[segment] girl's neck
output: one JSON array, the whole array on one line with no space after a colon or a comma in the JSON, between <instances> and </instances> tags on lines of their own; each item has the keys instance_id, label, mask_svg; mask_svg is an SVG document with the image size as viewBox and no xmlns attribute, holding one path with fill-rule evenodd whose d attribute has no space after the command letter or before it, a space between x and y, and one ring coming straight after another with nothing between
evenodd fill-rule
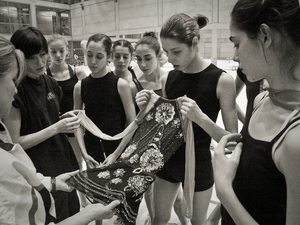
<instances>
[{"instance_id":1,"label":"girl's neck","mask_svg":"<svg viewBox=\"0 0 300 225\"><path fill-rule=\"evenodd\" d=\"M60 72L63 71L68 68L68 65L66 63L60 64L56 64L52 63L49 67L52 73Z\"/></svg>"},{"instance_id":2,"label":"girl's neck","mask_svg":"<svg viewBox=\"0 0 300 225\"><path fill-rule=\"evenodd\" d=\"M110 70L106 68L108 67L106 65L104 68L95 73L94 74L92 71L91 76L95 78L100 78L105 76Z\"/></svg>"},{"instance_id":3,"label":"girl's neck","mask_svg":"<svg viewBox=\"0 0 300 225\"><path fill-rule=\"evenodd\" d=\"M188 73L198 73L202 71L207 68L210 64L210 63L201 58L199 54L197 54L192 61L188 67L184 70L181 72Z\"/></svg>"},{"instance_id":4,"label":"girl's neck","mask_svg":"<svg viewBox=\"0 0 300 225\"><path fill-rule=\"evenodd\" d=\"M148 82L152 82L156 83L160 82L161 78L162 75L164 71L159 67L157 67L152 73L148 75L142 74L141 78L139 79L144 80Z\"/></svg>"}]
</instances>

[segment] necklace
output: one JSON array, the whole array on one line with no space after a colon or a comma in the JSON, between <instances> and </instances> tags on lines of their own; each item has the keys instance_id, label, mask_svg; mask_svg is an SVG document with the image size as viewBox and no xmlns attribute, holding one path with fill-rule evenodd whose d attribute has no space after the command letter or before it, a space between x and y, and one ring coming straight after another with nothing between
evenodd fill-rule
<instances>
[{"instance_id":1,"label":"necklace","mask_svg":"<svg viewBox=\"0 0 300 225\"><path fill-rule=\"evenodd\" d=\"M296 90L277 90L270 88L268 88L269 96L273 103L278 106L282 107L286 109L295 110L300 110L300 91Z\"/></svg>"}]
</instances>

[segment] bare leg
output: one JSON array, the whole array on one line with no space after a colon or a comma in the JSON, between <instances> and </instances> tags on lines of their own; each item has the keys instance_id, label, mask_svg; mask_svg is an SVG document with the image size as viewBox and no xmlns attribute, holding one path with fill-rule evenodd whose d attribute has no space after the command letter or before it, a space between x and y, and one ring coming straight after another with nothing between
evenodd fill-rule
<instances>
[{"instance_id":1,"label":"bare leg","mask_svg":"<svg viewBox=\"0 0 300 225\"><path fill-rule=\"evenodd\" d=\"M205 222L204 225L218 225L221 218L221 203L218 203L214 210L211 213L208 218Z\"/></svg>"},{"instance_id":2,"label":"bare leg","mask_svg":"<svg viewBox=\"0 0 300 225\"><path fill-rule=\"evenodd\" d=\"M192 225L202 225L206 219L207 215L207 212L210 201L212 194L212 188L213 190L212 186L210 189L203 191L199 192L195 192L194 196L193 207L193 216L191 220Z\"/></svg>"},{"instance_id":3,"label":"bare leg","mask_svg":"<svg viewBox=\"0 0 300 225\"><path fill-rule=\"evenodd\" d=\"M190 220L182 214L182 210L181 208L183 196L183 192L181 186L178 190L177 196L174 204L174 210L180 221L182 225L188 225Z\"/></svg>"},{"instance_id":4,"label":"bare leg","mask_svg":"<svg viewBox=\"0 0 300 225\"><path fill-rule=\"evenodd\" d=\"M174 204L180 184L181 183L172 183L157 177L154 186L153 190L154 204L155 213L154 214L154 220L152 221L152 225L166 225L170 219L171 215L172 208Z\"/></svg>"},{"instance_id":5,"label":"bare leg","mask_svg":"<svg viewBox=\"0 0 300 225\"><path fill-rule=\"evenodd\" d=\"M154 217L154 205L153 194L153 190L154 182L153 185L152 183L144 194L145 201L148 211L151 221L153 221Z\"/></svg>"}]
</instances>

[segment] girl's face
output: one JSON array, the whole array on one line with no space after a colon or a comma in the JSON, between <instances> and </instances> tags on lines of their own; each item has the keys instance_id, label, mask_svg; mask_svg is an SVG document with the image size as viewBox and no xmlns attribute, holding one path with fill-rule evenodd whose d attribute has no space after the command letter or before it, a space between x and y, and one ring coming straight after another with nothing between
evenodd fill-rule
<instances>
[{"instance_id":1,"label":"girl's face","mask_svg":"<svg viewBox=\"0 0 300 225\"><path fill-rule=\"evenodd\" d=\"M14 96L17 92L15 82L17 78L18 74L18 65L16 59L14 59L11 67L7 73L7 74L0 76L0 106L1 104L0 111L0 118L3 118L9 115L12 105L13 99L14 101Z\"/></svg>"},{"instance_id":2,"label":"girl's face","mask_svg":"<svg viewBox=\"0 0 300 225\"><path fill-rule=\"evenodd\" d=\"M253 82L258 81L266 77L263 75L266 74L266 70L267 66L263 47L261 41L258 39L250 39L246 33L237 28L232 24L230 24L230 41L233 42L235 50L234 53L233 60L239 62L239 66L243 73L246 74L248 81Z\"/></svg>"},{"instance_id":3,"label":"girl's face","mask_svg":"<svg viewBox=\"0 0 300 225\"><path fill-rule=\"evenodd\" d=\"M107 52L106 52L102 42L98 42L90 41L87 47L87 63L89 68L93 74L100 73L106 73L106 66L108 61L108 57Z\"/></svg>"},{"instance_id":4,"label":"girl's face","mask_svg":"<svg viewBox=\"0 0 300 225\"><path fill-rule=\"evenodd\" d=\"M58 40L53 41L48 45L50 58L51 58L52 63L59 65L65 63L65 60L68 53L68 50L66 45L64 41L65 40L60 39L56 39Z\"/></svg>"},{"instance_id":5,"label":"girl's face","mask_svg":"<svg viewBox=\"0 0 300 225\"><path fill-rule=\"evenodd\" d=\"M131 62L131 54L128 48L129 47L117 46L116 46L113 51L113 63L115 67L116 72L123 72L127 70Z\"/></svg>"},{"instance_id":6,"label":"girl's face","mask_svg":"<svg viewBox=\"0 0 300 225\"><path fill-rule=\"evenodd\" d=\"M159 66L159 61L156 55L155 51L146 44L140 44L136 49L136 51L137 63L142 72L146 75L149 75L153 73Z\"/></svg>"},{"instance_id":7,"label":"girl's face","mask_svg":"<svg viewBox=\"0 0 300 225\"><path fill-rule=\"evenodd\" d=\"M25 58L26 66L26 76L28 76L34 79L38 79L38 77L44 73L45 73L47 64L48 53L47 55L46 51L42 50L41 52L30 57L26 59Z\"/></svg>"},{"instance_id":8,"label":"girl's face","mask_svg":"<svg viewBox=\"0 0 300 225\"><path fill-rule=\"evenodd\" d=\"M168 38L161 38L161 42L163 48L167 54L168 58L168 62L171 63L176 70L185 71L190 65L195 57L197 53L197 48L188 45L184 43L178 42L177 40Z\"/></svg>"}]
</instances>

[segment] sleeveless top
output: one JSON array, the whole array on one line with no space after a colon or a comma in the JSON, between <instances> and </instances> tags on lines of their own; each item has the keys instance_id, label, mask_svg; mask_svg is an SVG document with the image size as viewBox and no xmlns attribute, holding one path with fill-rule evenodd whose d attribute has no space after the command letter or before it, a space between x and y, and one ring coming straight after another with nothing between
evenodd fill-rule
<instances>
[{"instance_id":1,"label":"sleeveless top","mask_svg":"<svg viewBox=\"0 0 300 225\"><path fill-rule=\"evenodd\" d=\"M62 91L55 79L47 75L41 75L38 80L25 76L21 83L17 86L18 92L15 96L13 104L14 107L20 109L22 124L21 122L20 134L21 136L35 133L52 125L59 121L59 104L62 97ZM57 176L63 173L76 170L78 169L78 164L71 146L65 134L59 133L36 145L26 150L26 152L33 162L38 172L39 172L46 176Z\"/></svg>"},{"instance_id":2,"label":"sleeveless top","mask_svg":"<svg viewBox=\"0 0 300 225\"><path fill-rule=\"evenodd\" d=\"M300 119L299 112L298 115L289 121L285 127L269 142L259 140L252 138L248 131L249 123L245 124L241 132L243 139L243 149L235 178L233 182L233 188L235 193L241 203L253 218L261 225L284 225L286 221L286 203L287 194L285 177L277 168L273 160L273 146L293 124L299 123ZM226 225L230 224L231 225L235 224L226 209L222 205L221 209L222 219L222 224Z\"/></svg>"},{"instance_id":3,"label":"sleeveless top","mask_svg":"<svg viewBox=\"0 0 300 225\"><path fill-rule=\"evenodd\" d=\"M216 90L219 79L221 75L224 71L212 64L210 64L207 68L202 71L198 73L192 74L186 74L181 71L174 70L170 71L166 83L166 88L165 86L166 95L168 99L174 99L185 95L195 101L201 109L212 121L216 122L220 108L219 101L216 95ZM209 149L211 141L211 137L200 127L197 124L193 123L193 127L195 144L195 149L196 163L207 162L211 162L211 153ZM183 144L170 159L165 166L169 167L169 169L173 168L172 164L175 164L177 168L179 165L183 167L184 171L184 153L185 147ZM178 171L175 167L173 171Z\"/></svg>"},{"instance_id":4,"label":"sleeveless top","mask_svg":"<svg viewBox=\"0 0 300 225\"><path fill-rule=\"evenodd\" d=\"M86 114L96 125L100 129L105 133L109 135L114 135L120 133L125 129L126 121L126 116L122 101L119 94L118 89L118 82L119 78L115 76L113 72L109 72L103 77L99 78L95 78L90 75L82 80L81 85L81 94L82 100L84 104L84 109ZM86 130L84 139L85 139L86 146L88 153L96 160L104 161L102 154L108 155L113 152L120 142L120 140L110 141L102 140L92 134Z\"/></svg>"},{"instance_id":5,"label":"sleeveless top","mask_svg":"<svg viewBox=\"0 0 300 225\"><path fill-rule=\"evenodd\" d=\"M75 67L74 68L74 74L72 68L69 64L68 66L69 74L70 74L70 78L66 80L61 81L57 81L58 85L62 88L63 95L60 104L60 111L61 115L68 111L73 110L74 101L73 97L74 87L75 85L78 81L78 76L77 78ZM47 69L47 73L49 76L53 77L49 67Z\"/></svg>"},{"instance_id":6,"label":"sleeveless top","mask_svg":"<svg viewBox=\"0 0 300 225\"><path fill-rule=\"evenodd\" d=\"M139 205L142 199L143 194L155 179L155 174L162 168L164 164L184 141L184 134L186 121L183 120L177 100L167 100L156 95L151 98L146 110L141 111L134 122L128 126L123 133L136 132L126 148L123 152L118 160L111 164L103 167L91 169L79 173L68 180L68 184L80 191L84 193L95 202L107 204L114 200L120 200L121 204L117 207L119 216L124 219L124 224L134 224L137 216ZM105 137L109 140L113 140L115 137ZM125 135L121 134L116 136L121 137ZM88 126L84 126L90 130Z\"/></svg>"},{"instance_id":7,"label":"sleeveless top","mask_svg":"<svg viewBox=\"0 0 300 225\"><path fill-rule=\"evenodd\" d=\"M133 69L129 68L129 72L130 71L132 75L132 79L135 84L138 91L138 92L144 89L138 80ZM153 90L157 95L162 96L162 89L157 89L159 90Z\"/></svg>"}]
</instances>

